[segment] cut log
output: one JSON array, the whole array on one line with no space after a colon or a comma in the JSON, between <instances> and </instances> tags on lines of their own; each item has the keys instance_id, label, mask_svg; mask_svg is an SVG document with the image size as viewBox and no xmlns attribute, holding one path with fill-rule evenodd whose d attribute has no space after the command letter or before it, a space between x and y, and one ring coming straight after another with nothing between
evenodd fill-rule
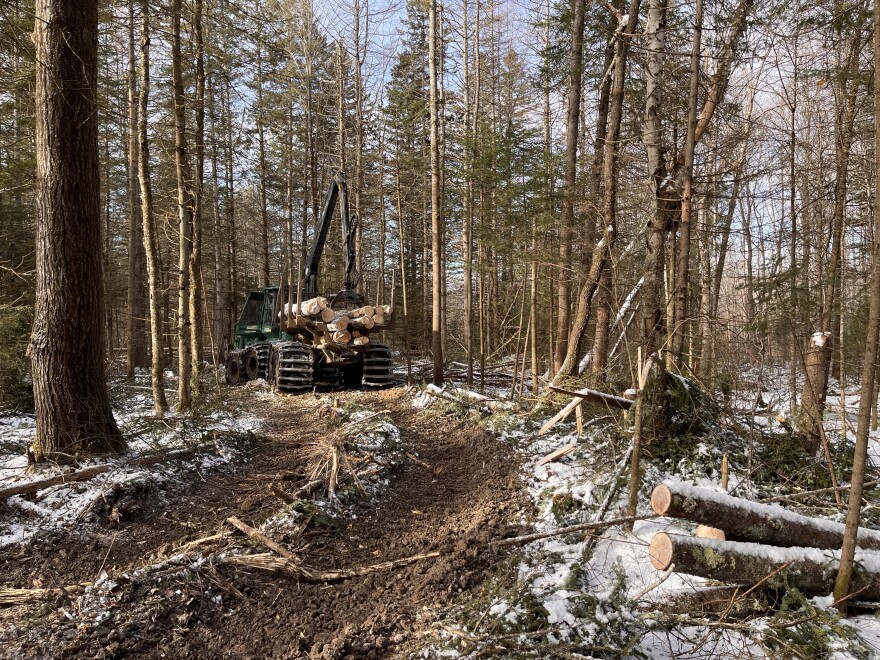
<instances>
[{"instance_id":1,"label":"cut log","mask_svg":"<svg viewBox=\"0 0 880 660\"><path fill-rule=\"evenodd\" d=\"M368 336L359 336L352 339L352 344L358 346L364 346L369 344L370 340Z\"/></svg>"},{"instance_id":2,"label":"cut log","mask_svg":"<svg viewBox=\"0 0 880 660\"><path fill-rule=\"evenodd\" d=\"M351 339L351 334L347 331L343 330L341 331L337 331L332 333L332 338L335 343L340 344L344 344L348 343Z\"/></svg>"},{"instance_id":3,"label":"cut log","mask_svg":"<svg viewBox=\"0 0 880 660\"><path fill-rule=\"evenodd\" d=\"M375 325L384 325L385 323L385 316L382 314L373 314L372 319Z\"/></svg>"},{"instance_id":4,"label":"cut log","mask_svg":"<svg viewBox=\"0 0 880 660\"><path fill-rule=\"evenodd\" d=\"M362 333L358 330L354 329L352 330L351 331L352 337L356 338L361 337Z\"/></svg>"},{"instance_id":5,"label":"cut log","mask_svg":"<svg viewBox=\"0 0 880 660\"><path fill-rule=\"evenodd\" d=\"M338 315L333 318L331 322L328 323L328 329L332 331L341 331L346 330L349 324L349 318L344 315Z\"/></svg>"},{"instance_id":6,"label":"cut log","mask_svg":"<svg viewBox=\"0 0 880 660\"><path fill-rule=\"evenodd\" d=\"M722 541L657 532L651 541L649 555L652 567L663 572L674 562L676 572L732 583L756 584L772 573L784 571L789 585L808 595L826 595L833 591L839 562L840 551L798 547L781 548L749 543ZM880 559L871 553L858 553L850 593L858 593L859 599L880 600Z\"/></svg>"},{"instance_id":7,"label":"cut log","mask_svg":"<svg viewBox=\"0 0 880 660\"><path fill-rule=\"evenodd\" d=\"M350 323L350 327L357 329L370 329L374 327L374 322L372 316L359 316L351 319Z\"/></svg>"},{"instance_id":8,"label":"cut log","mask_svg":"<svg viewBox=\"0 0 880 660\"><path fill-rule=\"evenodd\" d=\"M704 525L698 525L695 531L695 536L701 538L705 538L722 541L726 540L726 536L724 531L717 528Z\"/></svg>"},{"instance_id":9,"label":"cut log","mask_svg":"<svg viewBox=\"0 0 880 660\"><path fill-rule=\"evenodd\" d=\"M793 512L776 505L767 505L731 496L711 489L698 487L672 480L668 480L657 486L652 493L651 502L654 511L659 515L688 520L724 530L729 539L755 542L784 547L796 546L829 549L842 548L844 525L827 520L808 517ZM865 549L880 550L880 531L859 528L858 545Z\"/></svg>"},{"instance_id":10,"label":"cut log","mask_svg":"<svg viewBox=\"0 0 880 660\"><path fill-rule=\"evenodd\" d=\"M380 306L385 316L391 316L393 312L392 311L392 306L390 305L384 305Z\"/></svg>"},{"instance_id":11,"label":"cut log","mask_svg":"<svg viewBox=\"0 0 880 660\"><path fill-rule=\"evenodd\" d=\"M349 312L349 316L353 318L357 318L365 316L372 316L375 312L375 308L371 306L367 305L353 310Z\"/></svg>"},{"instance_id":12,"label":"cut log","mask_svg":"<svg viewBox=\"0 0 880 660\"><path fill-rule=\"evenodd\" d=\"M318 318L323 322L328 323L333 321L336 317L336 313L331 309L327 308L320 311Z\"/></svg>"},{"instance_id":13,"label":"cut log","mask_svg":"<svg viewBox=\"0 0 880 660\"><path fill-rule=\"evenodd\" d=\"M550 462L556 461L572 452L576 448L576 444L567 444L546 455L538 461L538 465L544 465Z\"/></svg>"},{"instance_id":14,"label":"cut log","mask_svg":"<svg viewBox=\"0 0 880 660\"><path fill-rule=\"evenodd\" d=\"M329 301L325 298L320 296L302 302L299 310L301 314L312 316L318 316L322 310L329 308Z\"/></svg>"}]
</instances>

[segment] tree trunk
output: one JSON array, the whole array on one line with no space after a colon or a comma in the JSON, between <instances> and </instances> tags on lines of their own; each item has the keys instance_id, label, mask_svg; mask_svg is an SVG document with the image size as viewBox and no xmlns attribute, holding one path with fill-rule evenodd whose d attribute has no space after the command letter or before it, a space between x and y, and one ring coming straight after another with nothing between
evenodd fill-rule
<instances>
[{"instance_id":1,"label":"tree trunk","mask_svg":"<svg viewBox=\"0 0 880 660\"><path fill-rule=\"evenodd\" d=\"M204 147L205 91L205 48L203 30L204 6L203 0L195 0L193 9L194 33L196 44L196 105L195 110L196 130L195 134L196 166L194 185L194 203L192 223L192 248L189 265L190 289L189 305L192 372L191 378L193 396L199 397L201 390L201 380L203 353L203 319L202 314L203 292L201 252L202 248L202 234L205 151Z\"/></svg>"},{"instance_id":2,"label":"tree trunk","mask_svg":"<svg viewBox=\"0 0 880 660\"><path fill-rule=\"evenodd\" d=\"M862 376L855 449L845 533L841 553L840 566L834 590L835 599L841 602L841 608L845 610L846 604L841 600L859 587L854 572L854 557L858 534L864 486L872 402L875 398L875 377L878 352L878 337L880 333L880 215L875 208L872 253L871 292L863 371ZM874 199L880 199L880 112L874 111ZM875 1L873 18L874 61L880 63L880 9ZM880 108L880 67L874 67L874 108Z\"/></svg>"},{"instance_id":3,"label":"tree trunk","mask_svg":"<svg viewBox=\"0 0 880 660\"><path fill-rule=\"evenodd\" d=\"M440 169L438 125L439 121L439 104L437 84L437 65L438 61L437 44L438 35L437 24L437 0L430 0L428 21L429 57L429 91L431 186L432 286L432 341L433 363L433 384L442 385L444 377L442 341L442 248L441 244L442 224L440 201Z\"/></svg>"},{"instance_id":4,"label":"tree trunk","mask_svg":"<svg viewBox=\"0 0 880 660\"><path fill-rule=\"evenodd\" d=\"M691 220L693 204L693 176L696 135L697 109L700 72L700 56L703 14L703 0L696 0L694 20L693 40L690 67L690 84L688 104L687 130L684 148L684 160L682 179L681 209L675 285L673 300L674 317L671 329L670 343L671 355L681 366L688 307L688 295L690 264Z\"/></svg>"},{"instance_id":5,"label":"tree trunk","mask_svg":"<svg viewBox=\"0 0 880 660\"><path fill-rule=\"evenodd\" d=\"M126 446L110 409L104 372L103 279L100 244L101 230L97 111L98 8L96 0L38 0L33 38L36 50L35 125L36 165L36 287L34 324L29 348L36 410L37 433L32 450L36 461L69 461L85 454L124 451ZM69 296L76 296L76 304L68 304Z\"/></svg>"},{"instance_id":6,"label":"tree trunk","mask_svg":"<svg viewBox=\"0 0 880 660\"><path fill-rule=\"evenodd\" d=\"M604 143L602 178L603 182L602 217L605 226L603 234L595 249L602 250L601 254L593 254L589 273L579 292L578 305L570 333L564 360L557 370L554 381L571 374L578 360L579 348L591 315L592 299L600 283L602 273L609 263L616 232L616 190L619 150L618 142L623 112L624 89L629 39L636 27L640 0L631 0L628 10L628 21L619 27L620 34L615 45L614 67L610 95L607 133Z\"/></svg>"},{"instance_id":7,"label":"tree trunk","mask_svg":"<svg viewBox=\"0 0 880 660\"><path fill-rule=\"evenodd\" d=\"M473 207L474 203L474 181L473 177L474 157L474 133L471 129L470 67L468 11L469 0L462 0L463 78L462 90L464 107L462 133L464 137L464 165L465 180L464 203L462 222L463 286L464 305L463 338L467 367L467 387L473 386L473 274L472 270L473 250L472 230L474 219Z\"/></svg>"},{"instance_id":8,"label":"tree trunk","mask_svg":"<svg viewBox=\"0 0 880 660\"><path fill-rule=\"evenodd\" d=\"M146 255L150 313L151 347L151 381L155 416L161 420L168 408L164 387L164 379L162 359L163 331L163 320L161 312L161 271L159 261L158 235L153 216L153 203L150 176L150 167L148 134L150 45L149 0L141 0L141 48L138 132L139 178L144 247Z\"/></svg>"},{"instance_id":9,"label":"tree trunk","mask_svg":"<svg viewBox=\"0 0 880 660\"><path fill-rule=\"evenodd\" d=\"M668 188L663 127L661 122L663 62L665 51L667 0L649 0L646 25L644 30L646 47L646 92L643 140L647 157L649 184L655 200L655 206L648 225L644 283L641 308L644 355L649 356L658 348L663 334L662 313L664 302L662 295L662 277L665 254L666 235L672 226L666 198Z\"/></svg>"},{"instance_id":10,"label":"tree trunk","mask_svg":"<svg viewBox=\"0 0 880 660\"><path fill-rule=\"evenodd\" d=\"M138 177L138 144L137 129L138 115L137 66L135 54L135 21L134 2L129 5L128 56L128 155L129 251L127 347L127 378L133 378L135 367L145 367L148 362L148 355L146 339L146 297L144 273L146 260L142 233L142 224Z\"/></svg>"},{"instance_id":11,"label":"tree trunk","mask_svg":"<svg viewBox=\"0 0 880 660\"><path fill-rule=\"evenodd\" d=\"M577 153L583 73L583 60L585 13L585 0L571 0L572 7L571 46L569 57L569 84L566 115L566 136L565 159L566 166L560 227L558 294L557 292L557 340L555 352L554 371L558 371L562 366L568 352L571 293L571 254L572 228L574 220L574 203L577 169Z\"/></svg>"},{"instance_id":12,"label":"tree trunk","mask_svg":"<svg viewBox=\"0 0 880 660\"><path fill-rule=\"evenodd\" d=\"M192 247L192 231L193 199L190 187L192 179L189 165L186 126L186 115L182 71L180 30L181 16L181 0L173 0L171 10L171 55L175 134L175 161L176 165L179 245L178 335L178 402L176 408L178 413L187 412L191 406L191 365L189 300L190 294L190 262Z\"/></svg>"},{"instance_id":13,"label":"tree trunk","mask_svg":"<svg viewBox=\"0 0 880 660\"><path fill-rule=\"evenodd\" d=\"M776 505L768 505L732 496L713 490L672 481L667 481L655 488L651 497L652 508L659 515L688 520L724 530L731 539L784 547L798 546L830 549L839 548L843 540L845 528L842 524L826 520L807 517L782 508ZM880 550L880 531L859 528L858 545L865 549Z\"/></svg>"},{"instance_id":14,"label":"tree trunk","mask_svg":"<svg viewBox=\"0 0 880 660\"><path fill-rule=\"evenodd\" d=\"M747 584L758 583L777 571L784 571L787 583L807 595L826 595L832 587L838 564L837 553L807 548L764 548L756 545L669 534L659 531L650 542L649 555L652 565L658 570L665 570L674 563L676 572L709 578L714 580ZM861 600L880 600L880 573L870 570L877 563L866 557L867 563L860 566L854 577L853 587Z\"/></svg>"},{"instance_id":15,"label":"tree trunk","mask_svg":"<svg viewBox=\"0 0 880 660\"><path fill-rule=\"evenodd\" d=\"M266 160L265 133L265 111L263 97L263 73L262 44L258 35L256 44L257 56L257 98L256 119L258 138L259 173L260 227L260 262L259 277L260 287L268 287L270 278L269 247L269 225L267 199L266 182L268 174ZM262 6L258 4L258 10Z\"/></svg>"}]
</instances>

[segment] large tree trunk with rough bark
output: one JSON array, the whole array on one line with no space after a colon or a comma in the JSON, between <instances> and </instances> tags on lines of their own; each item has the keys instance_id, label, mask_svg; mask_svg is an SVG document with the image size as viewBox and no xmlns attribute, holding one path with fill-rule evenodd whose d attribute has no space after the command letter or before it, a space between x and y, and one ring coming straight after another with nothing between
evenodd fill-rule
<instances>
[{"instance_id":1,"label":"large tree trunk with rough bark","mask_svg":"<svg viewBox=\"0 0 880 660\"><path fill-rule=\"evenodd\" d=\"M809 548L780 548L678 535L659 532L652 539L649 550L650 561L656 570L666 570L674 563L676 572L699 576L716 580L744 584L754 584L765 579L775 572L784 573L788 584L808 595L827 595L832 588L838 564L839 552ZM860 558L862 562L854 573L851 590L858 593L859 600L880 600L880 564L873 558L864 553Z\"/></svg>"},{"instance_id":2,"label":"large tree trunk with rough bark","mask_svg":"<svg viewBox=\"0 0 880 660\"><path fill-rule=\"evenodd\" d=\"M33 38L36 51L36 270L35 320L30 344L37 430L32 452L36 461L68 461L84 454L124 451L125 445L109 406L104 369L103 279L100 244L101 231L97 112L98 9L96 0L38 0Z\"/></svg>"}]
</instances>

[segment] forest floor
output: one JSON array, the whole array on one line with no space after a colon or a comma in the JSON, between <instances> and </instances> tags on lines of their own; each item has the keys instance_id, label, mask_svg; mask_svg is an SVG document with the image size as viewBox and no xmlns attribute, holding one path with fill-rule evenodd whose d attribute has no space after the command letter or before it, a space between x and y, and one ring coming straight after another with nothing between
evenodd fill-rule
<instances>
[{"instance_id":1,"label":"forest floor","mask_svg":"<svg viewBox=\"0 0 880 660\"><path fill-rule=\"evenodd\" d=\"M623 517L632 433L630 417L602 406L584 409L582 430L571 417L541 432L567 398L509 401L509 386L488 401L462 389L396 388L382 391L273 396L263 381L213 390L204 406L189 416L152 420L146 380L112 385L114 409L131 449L98 477L5 498L0 508L0 658L36 657L255 658L568 658L880 658L880 619L871 603L843 619L827 595L805 595L786 586L714 611L688 606L693 595L730 587L684 573L655 571L648 558L648 544L658 531L693 535L694 524L654 515L648 500L655 485L671 477L718 490L722 457L729 457L729 492L750 500L782 498L784 508L840 523L843 517L829 494L799 497L830 482L826 462L799 449L789 429L786 371L743 369L738 386L716 401L694 382L675 376L659 382L645 407L646 442L637 519L631 529L616 523L587 534L569 528ZM24 451L35 435L32 417L0 417L0 490L57 473L57 467L27 475ZM859 390L832 383L826 429L839 478L846 478L853 452L852 437L834 414L852 416ZM871 488L862 524L880 529L879 487ZM880 479L879 432L871 438L871 479ZM229 523L233 516L265 536L255 539ZM158 454L166 460L144 468L137 460ZM537 532L509 547L494 542ZM79 469L109 462L82 460Z\"/></svg>"},{"instance_id":2,"label":"forest floor","mask_svg":"<svg viewBox=\"0 0 880 660\"><path fill-rule=\"evenodd\" d=\"M116 583L104 591L100 613L64 598L54 602L18 606L0 611L0 657L305 657L316 658L405 656L431 621L434 613L458 593L478 583L497 558L486 542L511 532L508 524L527 503L520 488L517 459L507 446L471 422L438 418L415 409L401 388L378 392L341 392L323 396L277 397L236 390L236 405L261 420L260 430L242 449L242 458L209 470L173 471L157 485L155 480L114 491L114 500L79 516L79 522L36 534L27 542L0 546L0 586L54 588L97 581ZM309 478L306 459L315 440L332 435L339 425L326 401L332 397L335 403L387 411L411 460L403 460L384 477L387 484L369 498L360 498L334 518L311 525L299 541L308 543L301 555L312 568L323 570L356 568L432 551L442 552L441 557L330 584L308 582L284 574L206 563L182 572L161 562L186 542L227 530L223 540L199 549L217 554L225 544L244 538L223 521L232 515L257 528L285 505L269 490L272 483L292 492ZM152 569L148 578L136 570L158 565L165 578Z\"/></svg>"}]
</instances>

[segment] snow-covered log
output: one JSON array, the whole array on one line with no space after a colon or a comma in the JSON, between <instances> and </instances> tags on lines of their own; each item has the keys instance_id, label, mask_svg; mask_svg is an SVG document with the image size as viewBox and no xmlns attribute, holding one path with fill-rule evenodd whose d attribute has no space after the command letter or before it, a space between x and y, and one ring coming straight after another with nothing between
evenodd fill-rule
<instances>
[{"instance_id":1,"label":"snow-covered log","mask_svg":"<svg viewBox=\"0 0 880 660\"><path fill-rule=\"evenodd\" d=\"M723 541L658 532L652 539L649 550L650 561L655 569L665 572L673 562L676 572L732 583L755 584L777 572L785 572L788 584L809 595L826 595L833 591L839 562L840 551L798 547L781 548L751 543ZM857 553L851 593L858 593L859 600L880 600L880 558L872 553Z\"/></svg>"},{"instance_id":2,"label":"snow-covered log","mask_svg":"<svg viewBox=\"0 0 880 660\"><path fill-rule=\"evenodd\" d=\"M688 520L724 530L728 539L765 543L776 546L789 547L795 546L832 549L841 548L845 525L828 520L804 516L775 505L762 504L706 488L698 487L673 480L667 480L655 488L651 496L652 507L657 514ZM880 550L880 531L859 528L858 545L865 549Z\"/></svg>"}]
</instances>

